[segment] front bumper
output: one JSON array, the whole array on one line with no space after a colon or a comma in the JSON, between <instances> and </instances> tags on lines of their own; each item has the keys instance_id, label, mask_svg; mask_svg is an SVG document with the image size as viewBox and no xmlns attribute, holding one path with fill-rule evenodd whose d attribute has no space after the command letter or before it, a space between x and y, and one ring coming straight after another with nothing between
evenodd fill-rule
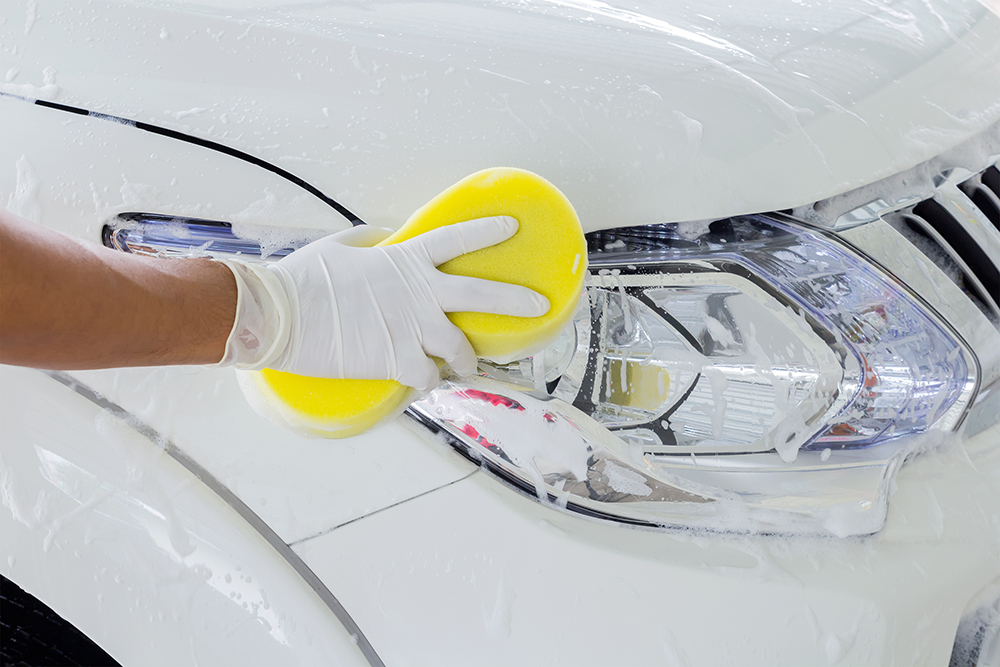
<instances>
[{"instance_id":1,"label":"front bumper","mask_svg":"<svg viewBox=\"0 0 1000 667\"><path fill-rule=\"evenodd\" d=\"M456 483L293 547L345 603L387 663L444 664L842 664L947 664L958 625L969 601L1000 575L1000 526L994 509L1000 496L1000 427L994 426L969 440L918 456L900 470L884 530L871 537L846 539L721 536L682 530L662 532L625 527L554 511L478 472Z\"/></svg>"}]
</instances>

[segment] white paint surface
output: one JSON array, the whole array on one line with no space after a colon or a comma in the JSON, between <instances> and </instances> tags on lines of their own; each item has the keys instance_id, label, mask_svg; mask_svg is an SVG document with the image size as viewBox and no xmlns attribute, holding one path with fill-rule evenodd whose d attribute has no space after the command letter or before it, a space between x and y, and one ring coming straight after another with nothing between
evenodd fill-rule
<instances>
[{"instance_id":1,"label":"white paint surface","mask_svg":"<svg viewBox=\"0 0 1000 667\"><path fill-rule=\"evenodd\" d=\"M231 145L289 168L376 225L395 227L439 191L479 168L509 164L538 172L566 192L588 229L617 225L720 218L731 214L796 207L861 186L926 160L1000 119L1000 19L977 3L911 2L891 8L858 0L833 6L758 1L735 12L729 2L703 2L691 7L646 3L627 9L601 3L374 3L288 6L281 2L231 3L210 0L169 7L123 2L45 2L29 36L19 20L0 25L0 40L18 54L0 53L0 72L16 64L23 85L38 85L45 67L58 71L58 89L17 92L173 127Z\"/></svg>"},{"instance_id":2,"label":"white paint surface","mask_svg":"<svg viewBox=\"0 0 1000 667\"><path fill-rule=\"evenodd\" d=\"M0 463L0 571L87 634L122 664L365 664L364 659L339 621L292 567L262 537L213 492L131 426L37 371L4 366L0 368L0 419L3 425ZM52 419L52 405L60 405L59 419Z\"/></svg>"},{"instance_id":3,"label":"white paint surface","mask_svg":"<svg viewBox=\"0 0 1000 667\"><path fill-rule=\"evenodd\" d=\"M909 2L891 8L861 0L832 5L753 3L734 16L728 3L610 5L602 2L341 4L215 1L166 6L124 2L24 2L0 24L0 92L79 106L169 127L238 148L291 170L376 225L396 227L440 190L481 167L507 164L535 170L565 190L587 228L707 219L808 204L906 169L962 141L1000 118L1000 20L975 3ZM998 569L996 428L953 456L919 458L902 469L885 528L874 540L792 541L641 532L567 516L514 493L478 472L455 484L474 467L400 423L348 442L306 441L265 423L248 409L228 372L178 368L77 374L169 437L229 487L286 541L303 540L298 550L346 605L389 663L621 662L714 663L778 662L823 664L946 662L960 612ZM357 659L337 624L250 530L176 465L52 381L34 372L4 368L0 453L3 457L0 570L41 597L128 663L329 663L332 656ZM291 184L231 158L114 124L4 99L0 100L0 200L51 227L96 241L108 215L133 209L335 231L345 220Z\"/></svg>"},{"instance_id":4,"label":"white paint surface","mask_svg":"<svg viewBox=\"0 0 1000 667\"><path fill-rule=\"evenodd\" d=\"M834 539L723 536L687 531L668 533L632 529L561 513L515 492L482 474L296 546L296 550L350 608L385 661L443 665L576 664L942 664L948 662L958 620L969 600L994 578L1000 557L994 503L1000 492L1000 428L994 427L972 441L917 458L900 472L885 529L872 538ZM509 614L509 634L496 632L502 614ZM934 503L925 488L934 486Z\"/></svg>"}]
</instances>

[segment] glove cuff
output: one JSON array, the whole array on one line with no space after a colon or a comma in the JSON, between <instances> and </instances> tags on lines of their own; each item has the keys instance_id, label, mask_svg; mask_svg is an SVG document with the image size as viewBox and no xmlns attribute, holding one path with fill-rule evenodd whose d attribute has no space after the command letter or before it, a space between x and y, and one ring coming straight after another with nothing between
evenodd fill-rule
<instances>
[{"instance_id":1,"label":"glove cuff","mask_svg":"<svg viewBox=\"0 0 1000 667\"><path fill-rule=\"evenodd\" d=\"M226 344L226 350L223 359L215 366L232 366L242 370L259 370L271 366L285 354L290 337L293 307L292 300L280 275L270 270L267 265L236 260L218 260L231 270L237 283L238 294L235 320Z\"/></svg>"}]
</instances>

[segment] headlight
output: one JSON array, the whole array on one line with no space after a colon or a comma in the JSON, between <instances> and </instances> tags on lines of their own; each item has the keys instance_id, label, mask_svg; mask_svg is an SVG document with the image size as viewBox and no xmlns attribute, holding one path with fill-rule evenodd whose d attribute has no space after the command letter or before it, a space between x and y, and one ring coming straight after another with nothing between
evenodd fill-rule
<instances>
[{"instance_id":1,"label":"headlight","mask_svg":"<svg viewBox=\"0 0 1000 667\"><path fill-rule=\"evenodd\" d=\"M853 535L875 532L883 525L892 475L921 439L912 436L957 428L977 390L979 371L976 359L960 336L917 297L872 262L835 237L787 217L773 214L738 217L715 222L668 224L597 232L588 235L590 257L587 287L572 323L557 341L538 355L503 365L481 364L478 378L445 381L408 411L428 428L448 434L453 445L509 483L567 509L615 521L641 525ZM285 255L322 231L234 229L227 223L128 212L104 229L105 244L129 251L162 254Z\"/></svg>"},{"instance_id":2,"label":"headlight","mask_svg":"<svg viewBox=\"0 0 1000 667\"><path fill-rule=\"evenodd\" d=\"M501 366L481 365L481 378L447 382L411 407L411 414L427 425L447 432L467 453L510 482L570 509L627 523L850 534L872 533L883 525L890 476L913 446L915 434L956 428L977 388L976 360L959 336L917 298L862 256L827 235L782 216L744 216L704 225L670 224L591 233L590 274L585 295L573 323L559 340L539 355Z\"/></svg>"}]
</instances>

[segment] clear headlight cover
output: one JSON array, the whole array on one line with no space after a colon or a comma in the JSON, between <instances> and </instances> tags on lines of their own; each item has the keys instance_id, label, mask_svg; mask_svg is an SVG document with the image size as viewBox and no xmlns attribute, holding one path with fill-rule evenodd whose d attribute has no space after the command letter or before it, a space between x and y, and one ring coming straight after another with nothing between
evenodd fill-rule
<instances>
[{"instance_id":1,"label":"clear headlight cover","mask_svg":"<svg viewBox=\"0 0 1000 667\"><path fill-rule=\"evenodd\" d=\"M884 521L890 479L919 434L958 426L977 388L977 362L963 341L923 303L866 259L828 235L781 216L744 216L699 226L671 224L606 231L590 235L590 276L575 319L558 341L536 356L501 366L481 364L481 377L445 383L409 409L425 425L447 433L460 448L509 482L570 509L627 523L847 534L874 533Z\"/></svg>"}]
</instances>

